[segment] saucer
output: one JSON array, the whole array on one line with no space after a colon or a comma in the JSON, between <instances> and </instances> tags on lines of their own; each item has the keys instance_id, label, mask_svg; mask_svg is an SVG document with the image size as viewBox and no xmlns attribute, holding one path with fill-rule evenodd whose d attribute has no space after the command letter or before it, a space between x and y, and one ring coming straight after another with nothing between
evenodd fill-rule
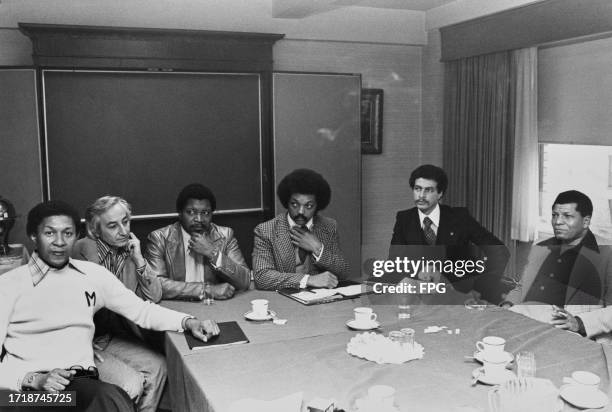
<instances>
[{"instance_id":1,"label":"saucer","mask_svg":"<svg viewBox=\"0 0 612 412\"><path fill-rule=\"evenodd\" d=\"M267 315L263 316L257 315L255 314L251 311L245 312L244 316L247 320L256 321L263 321L272 320L276 315L277 314L273 311L269 310L268 311Z\"/></svg>"},{"instance_id":2,"label":"saucer","mask_svg":"<svg viewBox=\"0 0 612 412\"><path fill-rule=\"evenodd\" d=\"M601 408L605 406L609 403L609 400L605 393L598 389L596 390L585 390L577 385L569 384L562 386L560 390L560 396L567 402L579 408Z\"/></svg>"},{"instance_id":3,"label":"saucer","mask_svg":"<svg viewBox=\"0 0 612 412\"><path fill-rule=\"evenodd\" d=\"M498 385L503 383L509 380L516 378L516 377L512 371L505 369L503 373L499 376L487 376L484 372L484 368L480 367L473 370L472 377L482 383L489 385Z\"/></svg>"},{"instance_id":4,"label":"saucer","mask_svg":"<svg viewBox=\"0 0 612 412\"><path fill-rule=\"evenodd\" d=\"M483 363L483 352L479 351L475 351L477 352L474 352L473 356L478 362ZM504 354L507 358L507 364L511 363L514 359L514 357L511 353L504 351Z\"/></svg>"},{"instance_id":5,"label":"saucer","mask_svg":"<svg viewBox=\"0 0 612 412\"><path fill-rule=\"evenodd\" d=\"M380 327L380 323L377 321L366 322L360 323L362 322L357 322L353 319L348 321L347 320L346 324L350 329L357 330L371 330Z\"/></svg>"}]
</instances>

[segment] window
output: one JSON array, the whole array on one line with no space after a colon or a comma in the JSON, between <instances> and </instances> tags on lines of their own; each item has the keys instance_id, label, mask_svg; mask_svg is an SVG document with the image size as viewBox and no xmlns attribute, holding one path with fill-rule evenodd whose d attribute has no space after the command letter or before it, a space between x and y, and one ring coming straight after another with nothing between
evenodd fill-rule
<instances>
[{"instance_id":1,"label":"window","mask_svg":"<svg viewBox=\"0 0 612 412\"><path fill-rule=\"evenodd\" d=\"M539 204L538 239L544 239L552 236L551 217L551 210L554 200L559 193L566 190L578 190L588 195L593 203L593 214L590 229L596 236L599 244L612 244L612 146L562 144L540 143L539 148L539 190Z\"/></svg>"}]
</instances>

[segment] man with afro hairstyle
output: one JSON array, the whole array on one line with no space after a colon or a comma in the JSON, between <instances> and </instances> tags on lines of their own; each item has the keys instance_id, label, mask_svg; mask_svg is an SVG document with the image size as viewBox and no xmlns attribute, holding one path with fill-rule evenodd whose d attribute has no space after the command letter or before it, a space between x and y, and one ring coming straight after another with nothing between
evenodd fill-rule
<instances>
[{"instance_id":1,"label":"man with afro hairstyle","mask_svg":"<svg viewBox=\"0 0 612 412\"><path fill-rule=\"evenodd\" d=\"M339 246L339 239L337 231L337 222L333 219L317 214L326 208L330 201L331 191L329 184L319 173L309 169L297 169L282 179L277 188L277 194L280 201L287 210L269 221L260 224L255 228L253 259L254 281L258 289L271 290L287 288L334 288L338 283L338 279L346 279L349 275L349 267Z\"/></svg>"}]
</instances>

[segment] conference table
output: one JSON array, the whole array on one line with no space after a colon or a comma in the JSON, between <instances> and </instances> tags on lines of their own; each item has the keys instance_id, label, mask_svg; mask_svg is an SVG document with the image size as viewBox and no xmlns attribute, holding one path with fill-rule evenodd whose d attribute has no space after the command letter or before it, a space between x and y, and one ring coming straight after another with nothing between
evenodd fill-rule
<instances>
[{"instance_id":1,"label":"conference table","mask_svg":"<svg viewBox=\"0 0 612 412\"><path fill-rule=\"evenodd\" d=\"M488 411L488 393L491 387L481 383L471 386L472 371L481 365L466 357L474 354L476 341L490 335L506 338L506 350L514 354L524 350L534 352L537 366L536 377L550 379L558 389L563 383L563 378L578 370L590 371L601 377L601 389L610 396L612 372L612 348L498 307L488 307L483 310L469 309L462 305L412 305L412 318L399 324L396 305L378 304L369 296L317 305L305 306L275 292L251 290L238 294L228 301L217 301L209 307L196 302L164 301L163 306L192 314L202 319L213 319L219 322L238 321L250 343L190 351L183 334L168 332L166 338L169 384L173 412L204 411L224 412L230 410L232 403L245 398L272 400L303 391L303 411L310 400L317 397L336 399L339 406L352 411L357 399L365 396L369 387L379 384L390 385L396 389L395 402L400 411ZM353 317L353 308L365 305L371 306L377 314L381 326L378 331L385 334L400 327L412 327L416 332L414 340L424 346L424 357L401 364L379 364L352 356L345 351L348 341L359 332L350 330L345 323ZM266 298L279 318L287 319L287 324L279 325L270 322L250 322L243 315L251 309L250 300ZM448 326L442 332L425 334L424 329L429 326ZM563 411L580 410L564 402ZM612 411L609 405L597 411Z\"/></svg>"}]
</instances>

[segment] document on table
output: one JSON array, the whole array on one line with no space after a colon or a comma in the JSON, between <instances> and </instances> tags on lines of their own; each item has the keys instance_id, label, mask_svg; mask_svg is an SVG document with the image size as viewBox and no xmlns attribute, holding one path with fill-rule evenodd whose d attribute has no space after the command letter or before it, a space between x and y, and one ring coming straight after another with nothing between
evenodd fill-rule
<instances>
[{"instance_id":1,"label":"document on table","mask_svg":"<svg viewBox=\"0 0 612 412\"><path fill-rule=\"evenodd\" d=\"M303 300L307 302L311 302L328 299L335 295L340 295L346 297L356 296L363 293L363 285L359 284L354 284L356 285L351 285L337 288L329 289L324 289L322 288L305 291L294 293L290 296Z\"/></svg>"}]
</instances>

